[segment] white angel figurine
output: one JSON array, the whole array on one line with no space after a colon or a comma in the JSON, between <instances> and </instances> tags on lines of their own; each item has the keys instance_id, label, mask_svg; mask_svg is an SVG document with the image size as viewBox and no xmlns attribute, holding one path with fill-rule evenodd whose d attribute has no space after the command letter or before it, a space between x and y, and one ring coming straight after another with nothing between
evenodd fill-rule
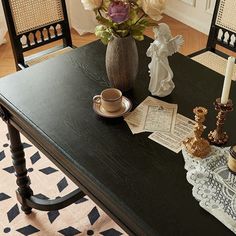
<instances>
[{"instance_id":1,"label":"white angel figurine","mask_svg":"<svg viewBox=\"0 0 236 236\"><path fill-rule=\"evenodd\" d=\"M152 95L162 97L169 95L175 87L173 80L172 82L173 73L169 65L168 56L172 55L179 50L184 41L183 36L179 35L172 37L170 29L168 25L164 23L160 23L157 27L153 27L154 36L155 38L154 42L150 44L150 46L147 51L147 57L151 57L151 61L149 65L148 65L150 76L149 90Z\"/></svg>"}]
</instances>

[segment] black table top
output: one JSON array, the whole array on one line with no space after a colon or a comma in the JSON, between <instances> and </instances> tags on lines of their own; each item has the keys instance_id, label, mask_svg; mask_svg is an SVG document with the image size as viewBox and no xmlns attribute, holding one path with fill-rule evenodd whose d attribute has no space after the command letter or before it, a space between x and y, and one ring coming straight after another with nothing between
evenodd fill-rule
<instances>
[{"instance_id":1,"label":"black table top","mask_svg":"<svg viewBox=\"0 0 236 236\"><path fill-rule=\"evenodd\" d=\"M51 155L51 159L77 183L94 200L120 223L130 234L141 235L157 235L168 236L189 235L193 236L206 235L222 236L233 235L231 231L206 211L202 209L192 195L192 186L187 182L184 167L184 161L181 153L176 154L147 138L150 133L132 135L128 127L122 118L112 119L102 118L95 114L92 108L92 97L108 86L105 70L105 52L106 48L99 40L66 54L31 67L6 77L0 80L0 104L4 105L12 114L13 119L21 124L26 133L30 133L35 140L43 140L44 149ZM215 128L216 114L213 103L221 94L223 82L222 76L178 53L169 58L170 64L174 73L175 88L171 95L162 99L165 101L178 104L178 112L190 118L194 117L192 111L195 106L205 106L209 111L205 123L207 127L205 135L211 130ZM149 77L147 71L147 66L150 60L145 54L151 40L146 37L145 41L137 42L139 53L139 71L134 90L124 94L133 102L134 108L150 94L148 90ZM236 139L233 122L236 118L236 114L234 110L228 114L225 127L230 139L228 145L235 143ZM232 82L231 97L236 102L236 85Z\"/></svg>"}]
</instances>

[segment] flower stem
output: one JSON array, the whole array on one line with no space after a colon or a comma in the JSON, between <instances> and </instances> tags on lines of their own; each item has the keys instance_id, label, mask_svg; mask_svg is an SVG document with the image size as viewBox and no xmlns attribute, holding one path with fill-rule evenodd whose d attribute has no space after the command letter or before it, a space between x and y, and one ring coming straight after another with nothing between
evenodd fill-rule
<instances>
[{"instance_id":1,"label":"flower stem","mask_svg":"<svg viewBox=\"0 0 236 236\"><path fill-rule=\"evenodd\" d=\"M99 8L98 11L98 12L101 18L103 18L103 17L101 13Z\"/></svg>"},{"instance_id":2,"label":"flower stem","mask_svg":"<svg viewBox=\"0 0 236 236\"><path fill-rule=\"evenodd\" d=\"M146 13L143 13L141 16L134 24L135 26L143 17L147 16Z\"/></svg>"}]
</instances>

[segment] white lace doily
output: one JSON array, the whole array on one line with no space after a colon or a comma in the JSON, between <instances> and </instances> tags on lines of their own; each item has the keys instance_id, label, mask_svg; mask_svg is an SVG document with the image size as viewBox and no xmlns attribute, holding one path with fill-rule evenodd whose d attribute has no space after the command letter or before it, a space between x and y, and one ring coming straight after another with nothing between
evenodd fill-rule
<instances>
[{"instance_id":1,"label":"white lace doily","mask_svg":"<svg viewBox=\"0 0 236 236\"><path fill-rule=\"evenodd\" d=\"M200 206L206 210L214 216L224 224L231 230L236 234L236 175L232 174L228 169L227 164L229 147L225 148L221 148L213 146L211 146L212 148L211 152L206 159L202 159L193 157L188 153L184 149L182 150L185 162L185 168L188 172L187 173L187 181L194 186L192 191L193 195L199 202Z\"/></svg>"}]
</instances>

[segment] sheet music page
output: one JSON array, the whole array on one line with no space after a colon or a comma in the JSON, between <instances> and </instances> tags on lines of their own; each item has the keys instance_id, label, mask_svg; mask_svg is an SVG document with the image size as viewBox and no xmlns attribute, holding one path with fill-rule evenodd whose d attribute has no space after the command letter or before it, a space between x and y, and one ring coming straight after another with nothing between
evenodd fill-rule
<instances>
[{"instance_id":1,"label":"sheet music page","mask_svg":"<svg viewBox=\"0 0 236 236\"><path fill-rule=\"evenodd\" d=\"M126 121L132 133L135 134L148 131L149 132L153 132L159 130L164 131L173 131L177 112L177 104L173 104L167 103L155 98L149 96L138 106L130 113L126 116L124 120ZM163 121L165 121L165 125L163 126ZM149 109L149 114L148 112ZM164 130L163 129L165 126Z\"/></svg>"},{"instance_id":2,"label":"sheet music page","mask_svg":"<svg viewBox=\"0 0 236 236\"><path fill-rule=\"evenodd\" d=\"M182 146L182 142L188 137L192 136L193 132L194 126L196 122L180 114L177 114L173 133L169 132L163 132L157 131L153 133L149 136L150 139L156 142L177 153L181 150Z\"/></svg>"},{"instance_id":3,"label":"sheet music page","mask_svg":"<svg viewBox=\"0 0 236 236\"><path fill-rule=\"evenodd\" d=\"M137 134L142 132L146 132L142 129L143 128L138 126L131 124L133 123L126 122L132 133L133 134Z\"/></svg>"},{"instance_id":4,"label":"sheet music page","mask_svg":"<svg viewBox=\"0 0 236 236\"><path fill-rule=\"evenodd\" d=\"M146 118L144 124L144 130L150 132L160 131L167 132L173 132L175 124L176 115L177 111L177 107L176 104L170 104L166 105L162 105L152 106L148 106Z\"/></svg>"},{"instance_id":5,"label":"sheet music page","mask_svg":"<svg viewBox=\"0 0 236 236\"><path fill-rule=\"evenodd\" d=\"M130 123L135 126L140 127L142 127L144 123L147 111L147 106L145 106L142 102L140 105L135 108L135 110L134 110L126 116L124 120L129 123Z\"/></svg>"}]
</instances>

